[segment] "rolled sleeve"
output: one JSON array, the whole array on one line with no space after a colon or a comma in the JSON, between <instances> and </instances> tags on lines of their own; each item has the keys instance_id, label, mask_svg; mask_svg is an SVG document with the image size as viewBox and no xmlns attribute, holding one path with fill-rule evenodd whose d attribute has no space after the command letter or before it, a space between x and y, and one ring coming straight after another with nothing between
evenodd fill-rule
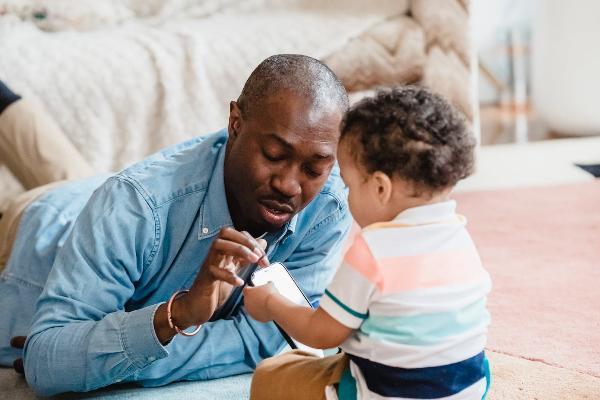
<instances>
[{"instance_id":1,"label":"rolled sleeve","mask_svg":"<svg viewBox=\"0 0 600 400\"><path fill-rule=\"evenodd\" d=\"M58 253L44 289L38 300L28 340L24 349L25 373L30 386L40 394L51 395L62 392L90 390L130 378L138 371L168 354L155 335L153 320L158 305L124 312L144 269L152 258L156 244L156 226L152 211L138 192L130 184L112 177L94 193L76 221L76 226ZM53 368L62 364L65 368Z\"/></svg>"},{"instance_id":2,"label":"rolled sleeve","mask_svg":"<svg viewBox=\"0 0 600 400\"><path fill-rule=\"evenodd\" d=\"M320 307L336 320L346 326L353 329L357 329L368 316L368 313L360 313L357 311L352 309L340 301L340 300L327 290L321 300Z\"/></svg>"},{"instance_id":3,"label":"rolled sleeve","mask_svg":"<svg viewBox=\"0 0 600 400\"><path fill-rule=\"evenodd\" d=\"M154 316L160 304L157 304L134 311L128 312L123 320L121 328L121 335L123 347L126 355L133 364L140 369L145 367L157 360L167 357L169 353L159 340L154 329Z\"/></svg>"},{"instance_id":4,"label":"rolled sleeve","mask_svg":"<svg viewBox=\"0 0 600 400\"><path fill-rule=\"evenodd\" d=\"M376 264L370 253L365 254L363 250L360 246L363 242L360 238L360 234L354 237L353 243L348 249L344 259L327 289L320 305L326 312L341 323L350 328L357 329L368 317L371 298L376 289L375 283L364 273L365 267L358 268L348 261L350 254L355 254L359 252L364 255L360 260L367 261L370 266Z\"/></svg>"}]
</instances>

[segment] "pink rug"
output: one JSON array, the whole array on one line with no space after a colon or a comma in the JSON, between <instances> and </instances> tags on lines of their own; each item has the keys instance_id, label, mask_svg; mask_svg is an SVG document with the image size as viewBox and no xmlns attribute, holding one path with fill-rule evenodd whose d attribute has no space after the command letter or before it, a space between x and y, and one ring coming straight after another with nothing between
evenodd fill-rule
<instances>
[{"instance_id":1,"label":"pink rug","mask_svg":"<svg viewBox=\"0 0 600 400\"><path fill-rule=\"evenodd\" d=\"M492 276L494 286L489 302L492 318L488 348L494 351L567 369L600 378L600 180L587 183L549 187L456 194L460 212L468 218L470 231L480 251L484 263Z\"/></svg>"}]
</instances>

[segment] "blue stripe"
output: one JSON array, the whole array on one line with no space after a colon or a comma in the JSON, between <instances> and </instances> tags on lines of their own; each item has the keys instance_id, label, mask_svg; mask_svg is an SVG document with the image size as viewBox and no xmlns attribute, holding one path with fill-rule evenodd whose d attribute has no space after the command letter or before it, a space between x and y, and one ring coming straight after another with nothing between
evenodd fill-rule
<instances>
[{"instance_id":1,"label":"blue stripe","mask_svg":"<svg viewBox=\"0 0 600 400\"><path fill-rule=\"evenodd\" d=\"M432 399L446 397L456 394L479 381L486 376L484 351L477 355L465 360L452 364L442 366L408 369L388 366L349 354L350 359L357 365L364 377L369 390L384 397L404 397L418 399Z\"/></svg>"},{"instance_id":2,"label":"blue stripe","mask_svg":"<svg viewBox=\"0 0 600 400\"><path fill-rule=\"evenodd\" d=\"M489 324L489 314L486 308L486 299L483 298L461 309L444 312L404 316L370 315L360 328L364 334L376 340L382 340L411 345L431 345L439 343L452 336L459 335L485 325Z\"/></svg>"},{"instance_id":3,"label":"blue stripe","mask_svg":"<svg viewBox=\"0 0 600 400\"><path fill-rule=\"evenodd\" d=\"M486 388L484 393L481 400L485 400L489 391L489 389L491 385L491 374L489 364L489 360L485 356L484 365L486 381Z\"/></svg>"},{"instance_id":4,"label":"blue stripe","mask_svg":"<svg viewBox=\"0 0 600 400\"><path fill-rule=\"evenodd\" d=\"M352 375L350 370L348 365L343 373L338 386L338 400L357 400L357 388L356 381Z\"/></svg>"},{"instance_id":5,"label":"blue stripe","mask_svg":"<svg viewBox=\"0 0 600 400\"><path fill-rule=\"evenodd\" d=\"M364 314L358 312L354 310L347 306L337 298L330 292L327 290L325 290L325 294L339 306L347 312L353 316L360 319L365 319L368 317L368 313Z\"/></svg>"}]
</instances>

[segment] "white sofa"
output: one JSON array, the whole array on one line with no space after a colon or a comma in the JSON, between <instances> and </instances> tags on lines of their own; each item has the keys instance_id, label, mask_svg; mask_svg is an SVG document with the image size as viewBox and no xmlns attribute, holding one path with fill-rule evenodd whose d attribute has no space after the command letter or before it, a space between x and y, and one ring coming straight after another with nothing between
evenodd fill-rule
<instances>
[{"instance_id":1,"label":"white sofa","mask_svg":"<svg viewBox=\"0 0 600 400\"><path fill-rule=\"evenodd\" d=\"M365 91L382 85L422 83L451 98L470 117L468 23L467 0L446 0L442 2L423 0L333 0L325 3L315 0L102 0L0 0L0 79L25 96L37 96L75 145L99 172L118 170L167 145L222 128L227 123L228 101L236 98L252 68L269 55L288 52L308 54L323 60L332 67L356 99ZM9 198L23 189L3 169L0 159L0 212Z\"/></svg>"}]
</instances>

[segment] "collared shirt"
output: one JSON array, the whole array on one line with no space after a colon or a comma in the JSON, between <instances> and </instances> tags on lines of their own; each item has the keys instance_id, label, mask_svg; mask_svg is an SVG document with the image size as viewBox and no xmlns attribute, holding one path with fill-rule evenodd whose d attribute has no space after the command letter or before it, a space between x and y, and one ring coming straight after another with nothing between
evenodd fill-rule
<instances>
[{"instance_id":1,"label":"collared shirt","mask_svg":"<svg viewBox=\"0 0 600 400\"><path fill-rule=\"evenodd\" d=\"M466 219L456 214L454 200L406 209L392 221L374 224L365 228L355 238L321 301L321 306L330 316L355 331L340 347L350 356L350 370L356 382L353 386L358 392L358 398L400 398L404 399L423 398L482 399L487 387L487 364L483 353L490 319L486 306L486 299L491 286L490 277L483 267L477 251L466 228Z\"/></svg>"},{"instance_id":2,"label":"collared shirt","mask_svg":"<svg viewBox=\"0 0 600 400\"><path fill-rule=\"evenodd\" d=\"M279 351L285 343L273 323L259 323L248 316L243 307L236 307L228 318L206 323L195 337L176 336L165 347L157 340L153 325L154 313L174 292L191 286L214 238L222 227L232 226L225 193L223 171L227 132L223 130L205 138L197 138L165 150L107 179L103 177L68 184L48 194L30 206L23 217L11 257L0 281L0 310L3 314L14 313L0 330L2 363L8 364L16 354L5 345L13 334L28 335L24 355L27 381L37 392L46 395L67 391L85 391L122 381L136 381L148 386L162 385L173 381L209 379L249 372L263 359ZM351 223L344 187L336 167L327 182L314 200L280 230L267 236L269 260L283 262L312 301L316 301L334 273L342 243ZM34 311L31 328L26 329Z\"/></svg>"}]
</instances>

